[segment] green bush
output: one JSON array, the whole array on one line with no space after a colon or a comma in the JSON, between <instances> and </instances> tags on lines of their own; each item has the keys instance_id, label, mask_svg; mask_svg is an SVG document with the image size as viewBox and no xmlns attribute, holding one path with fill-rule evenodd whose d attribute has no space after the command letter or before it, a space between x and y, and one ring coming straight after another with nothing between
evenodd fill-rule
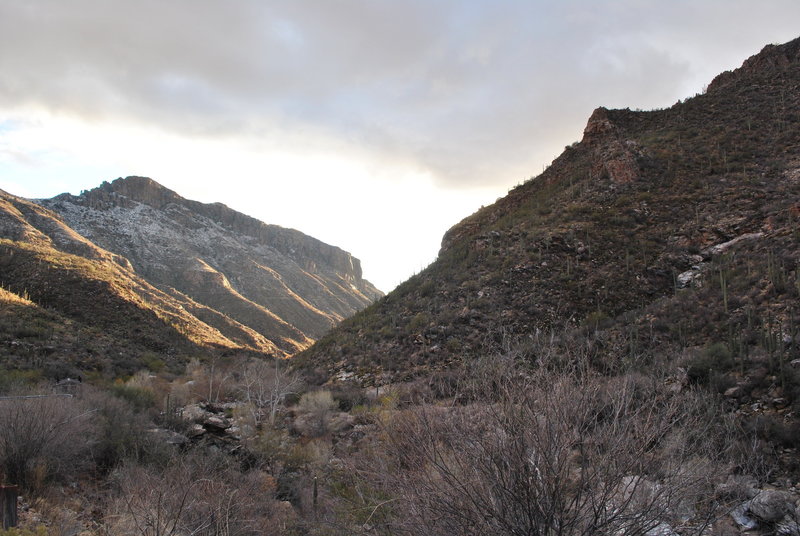
<instances>
[{"instance_id":1,"label":"green bush","mask_svg":"<svg viewBox=\"0 0 800 536\"><path fill-rule=\"evenodd\" d=\"M47 329L41 326L26 325L18 328L14 331L14 336L18 338L42 338L49 333Z\"/></svg>"},{"instance_id":2,"label":"green bush","mask_svg":"<svg viewBox=\"0 0 800 536\"><path fill-rule=\"evenodd\" d=\"M150 424L143 413L135 413L131 403L120 397L116 397L102 391L89 391L84 394L85 403L96 411L93 415L94 437L92 444L92 459L100 471L109 471L126 461L146 462L163 458L166 454L160 450L165 446L153 439L144 431Z\"/></svg>"},{"instance_id":3,"label":"green bush","mask_svg":"<svg viewBox=\"0 0 800 536\"><path fill-rule=\"evenodd\" d=\"M429 279L423 282L419 287L419 292L420 296L425 297L429 297L433 295L436 289L434 281Z\"/></svg>"},{"instance_id":4,"label":"green bush","mask_svg":"<svg viewBox=\"0 0 800 536\"><path fill-rule=\"evenodd\" d=\"M35 529L21 528L10 528L6 530L0 529L0 536L48 536L48 532L46 527L42 525L38 525Z\"/></svg>"},{"instance_id":5,"label":"green bush","mask_svg":"<svg viewBox=\"0 0 800 536\"><path fill-rule=\"evenodd\" d=\"M15 389L34 385L43 379L41 370L18 370L14 369L10 370L0 369L0 394L7 393Z\"/></svg>"},{"instance_id":6,"label":"green bush","mask_svg":"<svg viewBox=\"0 0 800 536\"><path fill-rule=\"evenodd\" d=\"M338 408L342 411L347 412L351 411L354 407L366 404L367 398L362 388L351 382L335 384L331 389L331 393L334 401L338 404Z\"/></svg>"},{"instance_id":7,"label":"green bush","mask_svg":"<svg viewBox=\"0 0 800 536\"><path fill-rule=\"evenodd\" d=\"M430 321L430 316L424 312L420 312L415 315L410 322L408 326L410 331L414 332L418 331L427 326Z\"/></svg>"},{"instance_id":8,"label":"green bush","mask_svg":"<svg viewBox=\"0 0 800 536\"><path fill-rule=\"evenodd\" d=\"M157 354L153 352L146 352L141 358L142 364L149 370L153 372L162 372L165 368L165 363L161 357Z\"/></svg>"},{"instance_id":9,"label":"green bush","mask_svg":"<svg viewBox=\"0 0 800 536\"><path fill-rule=\"evenodd\" d=\"M721 373L729 371L734 367L734 361L730 350L726 344L719 342L709 345L697 356L687 363L687 373L690 381L698 384L707 385L712 375L712 371L716 373Z\"/></svg>"},{"instance_id":10,"label":"green bush","mask_svg":"<svg viewBox=\"0 0 800 536\"><path fill-rule=\"evenodd\" d=\"M138 411L143 411L155 407L155 394L149 389L140 387L121 384L114 384L110 390L113 395L128 402Z\"/></svg>"}]
</instances>

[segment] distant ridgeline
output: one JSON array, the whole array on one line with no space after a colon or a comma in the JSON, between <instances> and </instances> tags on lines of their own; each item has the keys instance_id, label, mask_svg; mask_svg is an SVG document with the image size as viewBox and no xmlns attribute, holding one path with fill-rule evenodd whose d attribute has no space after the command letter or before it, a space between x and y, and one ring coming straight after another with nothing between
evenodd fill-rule
<instances>
[{"instance_id":1,"label":"distant ridgeline","mask_svg":"<svg viewBox=\"0 0 800 536\"><path fill-rule=\"evenodd\" d=\"M286 358L303 349L337 323L383 295L362 276L360 262L345 251L293 230L269 225L219 204L205 204L185 199L149 178L125 177L76 196L63 194L51 199L29 201L4 192L0 196L0 260L5 322L2 335L10 346L1 365L42 364L89 369L137 370L143 356L178 364L184 356L212 350L252 352Z\"/></svg>"}]
</instances>

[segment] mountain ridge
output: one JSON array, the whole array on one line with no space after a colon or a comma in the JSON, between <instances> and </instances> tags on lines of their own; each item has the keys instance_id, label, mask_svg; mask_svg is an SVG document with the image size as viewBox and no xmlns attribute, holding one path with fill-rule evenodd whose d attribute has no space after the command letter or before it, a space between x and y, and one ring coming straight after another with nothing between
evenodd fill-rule
<instances>
[{"instance_id":1,"label":"mountain ridge","mask_svg":"<svg viewBox=\"0 0 800 536\"><path fill-rule=\"evenodd\" d=\"M80 200L89 207L102 208L119 203L125 205L126 201L141 202L161 211L171 203L187 206L194 213L203 215L237 233L247 235L261 240L283 253L302 259L309 256L307 252L313 252L315 256L320 257L333 267L356 281L361 281L362 272L359 260L340 248L326 244L299 231L265 223L257 219L234 210L221 203L204 203L185 198L148 177L131 176L104 183L93 189L83 192L78 196L64 193L42 202L73 201ZM367 292L375 292L371 288Z\"/></svg>"},{"instance_id":2,"label":"mountain ridge","mask_svg":"<svg viewBox=\"0 0 800 536\"><path fill-rule=\"evenodd\" d=\"M382 294L361 276L360 262L348 253L297 231L263 223L218 203L206 204L186 199L150 178L127 176L76 195L65 194L36 202L53 210L81 235L130 261L134 269L163 290L173 288L234 319L272 340L286 357L304 348L333 325Z\"/></svg>"},{"instance_id":3,"label":"mountain ridge","mask_svg":"<svg viewBox=\"0 0 800 536\"><path fill-rule=\"evenodd\" d=\"M26 330L9 320L1 335L6 344L0 366L32 366L46 357L61 367L115 374L141 367L143 356L162 354L166 364L176 370L190 357L235 352L285 358L307 347L327 329L382 294L362 277L359 262L346 252L296 231L262 223L217 203L209 205L188 200L148 178L135 177L104 184L79 196L65 195L31 201L0 191L0 279L4 292L23 301L3 300L38 328ZM77 339L62 328L66 324L73 326ZM19 340L16 333L30 334L27 340Z\"/></svg>"},{"instance_id":4,"label":"mountain ridge","mask_svg":"<svg viewBox=\"0 0 800 536\"><path fill-rule=\"evenodd\" d=\"M45 361L55 361L68 370L73 367L97 371L111 368L107 372L133 371L140 366L140 357L148 352L162 353L166 360L177 366L177 356L248 348L256 352L272 355L276 350L273 344L240 324L229 321L229 335L236 333L233 341L224 337L219 330L201 321L186 309L203 307L184 295L170 295L154 287L135 273L126 259L96 246L64 224L54 213L30 201L0 191L0 263L3 291L22 297L23 307L28 309L33 321L22 333L32 330L32 340L20 340L13 329L3 326L2 338L8 348L2 360L13 368L30 366ZM61 327L65 322L74 327L78 339Z\"/></svg>"},{"instance_id":5,"label":"mountain ridge","mask_svg":"<svg viewBox=\"0 0 800 536\"><path fill-rule=\"evenodd\" d=\"M766 47L737 70L717 77L706 92L662 110L643 111L596 109L588 120L581 141L567 147L542 174L512 189L507 195L454 225L444 236L437 261L378 302L342 324L296 358L297 366L318 369L330 378L357 378L368 384L398 381L453 367L470 357L555 330L596 328L610 339L619 339L656 306L674 322L686 296L702 294L709 304L722 305L718 296L707 294L717 272L753 278L753 284L770 284L769 277L756 281L754 274L772 271L767 261L771 247L776 250L772 262L782 265L787 279L797 278L796 244L792 240L800 201L797 188L800 175L800 38L784 45ZM725 299L740 306L715 315L715 325L689 315L694 325L664 325L681 344L725 338L723 322L734 332L751 333L755 321L763 331L777 317L789 325L794 285L759 301L738 280L725 289L740 294ZM696 272L705 289L679 291L678 275ZM624 360L624 348L618 340L604 348L604 360ZM743 236L760 236L759 240L745 240L727 250L736 262L725 260L715 249ZM759 345L749 338L748 351Z\"/></svg>"}]
</instances>

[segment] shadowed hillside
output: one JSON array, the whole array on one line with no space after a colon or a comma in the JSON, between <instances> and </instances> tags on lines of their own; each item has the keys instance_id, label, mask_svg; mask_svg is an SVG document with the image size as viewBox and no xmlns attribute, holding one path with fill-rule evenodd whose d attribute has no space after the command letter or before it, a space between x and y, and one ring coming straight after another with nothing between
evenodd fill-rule
<instances>
[{"instance_id":1,"label":"shadowed hillside","mask_svg":"<svg viewBox=\"0 0 800 536\"><path fill-rule=\"evenodd\" d=\"M800 39L781 46L768 46L737 70L719 75L704 93L666 109L647 112L598 108L589 119L582 140L567 147L546 171L511 190L508 195L465 219L446 233L437 261L378 302L341 325L298 358L298 364L341 377L356 377L367 383L393 381L452 367L467 357L574 328L599 333L592 352L597 365L606 368L651 355L721 342L735 355L753 356L778 351L770 341L779 333L789 338L797 331L799 278L798 251L800 204Z\"/></svg>"}]
</instances>

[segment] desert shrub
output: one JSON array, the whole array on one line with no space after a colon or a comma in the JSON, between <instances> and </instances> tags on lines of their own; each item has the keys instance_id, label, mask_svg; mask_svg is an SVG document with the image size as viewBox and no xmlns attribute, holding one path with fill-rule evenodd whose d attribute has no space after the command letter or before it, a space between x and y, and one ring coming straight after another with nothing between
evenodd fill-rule
<instances>
[{"instance_id":1,"label":"desert shrub","mask_svg":"<svg viewBox=\"0 0 800 536\"><path fill-rule=\"evenodd\" d=\"M138 411L145 411L154 407L156 402L154 392L148 388L133 385L119 384L114 384L110 389L111 394L129 403L132 407Z\"/></svg>"},{"instance_id":2,"label":"desert shrub","mask_svg":"<svg viewBox=\"0 0 800 536\"><path fill-rule=\"evenodd\" d=\"M42 374L40 370L25 370L11 369L13 370L0 369L0 394L10 393L8 392L18 391L27 387L31 387L42 380Z\"/></svg>"},{"instance_id":3,"label":"desert shrub","mask_svg":"<svg viewBox=\"0 0 800 536\"><path fill-rule=\"evenodd\" d=\"M155 372L162 372L165 368L166 365L163 359L157 353L153 352L145 352L141 357L141 361L144 366L149 370Z\"/></svg>"},{"instance_id":4,"label":"desert shrub","mask_svg":"<svg viewBox=\"0 0 800 536\"><path fill-rule=\"evenodd\" d=\"M698 404L694 397L669 392L657 383L626 377L608 380L575 375L554 376L543 372L525 373L511 369L486 384L486 372L478 379L492 391L470 404L453 407L427 406L402 412L387 423L385 457L378 457L369 471L384 478L382 483L389 496L395 498L396 515L388 523L391 530L416 534L617 534L643 534L664 522L676 522L679 504L696 502L710 492L707 461L712 452L705 440L717 418L704 412L713 405Z\"/></svg>"},{"instance_id":5,"label":"desert shrub","mask_svg":"<svg viewBox=\"0 0 800 536\"><path fill-rule=\"evenodd\" d=\"M326 390L319 390L306 393L302 395L298 404L298 409L302 412L308 413L322 411L328 411L336 406L331 392Z\"/></svg>"},{"instance_id":6,"label":"desert shrub","mask_svg":"<svg viewBox=\"0 0 800 536\"><path fill-rule=\"evenodd\" d=\"M386 526L386 521L390 518L392 510L392 499L381 490L359 478L358 472L347 466L333 466L325 476L325 487L321 491L316 516L326 522L331 522L348 527L357 527L370 526L376 534L383 534L381 529ZM342 530L338 535L353 534L353 531Z\"/></svg>"},{"instance_id":7,"label":"desert shrub","mask_svg":"<svg viewBox=\"0 0 800 536\"><path fill-rule=\"evenodd\" d=\"M709 376L708 384L712 391L719 393L723 393L728 389L737 385L736 379L728 373L721 373L711 369Z\"/></svg>"},{"instance_id":8,"label":"desert shrub","mask_svg":"<svg viewBox=\"0 0 800 536\"><path fill-rule=\"evenodd\" d=\"M57 381L67 378L77 378L81 377L81 373L73 366L67 363L56 361L51 361L45 365L42 371L42 376L48 380Z\"/></svg>"},{"instance_id":9,"label":"desert shrub","mask_svg":"<svg viewBox=\"0 0 800 536\"><path fill-rule=\"evenodd\" d=\"M431 401L433 397L430 385L425 379L418 379L413 381L398 385L394 389L396 394L395 399L395 405L398 407L405 407L411 405L417 405Z\"/></svg>"},{"instance_id":10,"label":"desert shrub","mask_svg":"<svg viewBox=\"0 0 800 536\"><path fill-rule=\"evenodd\" d=\"M415 315L411 320L408 325L408 330L411 332L416 332L427 326L430 321L430 315L424 312L420 312Z\"/></svg>"},{"instance_id":11,"label":"desert shrub","mask_svg":"<svg viewBox=\"0 0 800 536\"><path fill-rule=\"evenodd\" d=\"M297 407L299 414L296 418L294 424L296 430L304 435L312 437L318 437L324 435L329 432L329 428L332 412L337 406L330 391L322 390L318 391L314 391L303 394L298 403Z\"/></svg>"},{"instance_id":12,"label":"desert shrub","mask_svg":"<svg viewBox=\"0 0 800 536\"><path fill-rule=\"evenodd\" d=\"M91 455L95 464L101 472L109 471L125 461L146 461L166 457L166 445L162 445L151 439L145 430L152 424L144 414L135 410L134 406L125 399L100 391L84 388L83 401L93 412L92 418L93 426Z\"/></svg>"},{"instance_id":13,"label":"desert shrub","mask_svg":"<svg viewBox=\"0 0 800 536\"><path fill-rule=\"evenodd\" d=\"M42 338L48 334L49 330L45 326L29 325L23 325L14 330L14 336L18 338Z\"/></svg>"},{"instance_id":14,"label":"desert shrub","mask_svg":"<svg viewBox=\"0 0 800 536\"><path fill-rule=\"evenodd\" d=\"M458 338L450 336L447 340L445 344L445 348L452 353L456 353L462 350L463 344Z\"/></svg>"},{"instance_id":15,"label":"desert shrub","mask_svg":"<svg viewBox=\"0 0 800 536\"><path fill-rule=\"evenodd\" d=\"M289 501L293 504L299 504L302 490L302 482L308 475L308 470L315 462L313 449L308 446L316 441L307 442L303 439L300 443L285 430L268 429L263 431L256 439L249 442L249 448L257 458L259 466L275 478L276 486L276 498L283 501Z\"/></svg>"},{"instance_id":16,"label":"desert shrub","mask_svg":"<svg viewBox=\"0 0 800 536\"><path fill-rule=\"evenodd\" d=\"M331 389L331 394L338 406L339 410L346 412L350 411L355 407L367 403L367 397L363 389L357 384L350 382L343 382L334 385Z\"/></svg>"},{"instance_id":17,"label":"desert shrub","mask_svg":"<svg viewBox=\"0 0 800 536\"><path fill-rule=\"evenodd\" d=\"M298 458L293 450L295 444L287 430L269 429L248 440L248 449L256 456L259 466L264 468L274 475L278 475L288 467L291 470L297 469L304 464L307 460Z\"/></svg>"},{"instance_id":18,"label":"desert shrub","mask_svg":"<svg viewBox=\"0 0 800 536\"><path fill-rule=\"evenodd\" d=\"M425 297L429 297L433 295L436 289L434 281L430 279L428 279L421 283L418 289L420 296Z\"/></svg>"},{"instance_id":19,"label":"desert shrub","mask_svg":"<svg viewBox=\"0 0 800 536\"><path fill-rule=\"evenodd\" d=\"M208 456L175 457L165 468L149 467L133 464L122 467L115 472L113 480L117 491L110 505L106 521L111 534L122 536L148 536L176 534L210 534L228 536L247 536L268 533L275 521L274 480L268 474L258 471L240 472L229 466L225 460Z\"/></svg>"},{"instance_id":20,"label":"desert shrub","mask_svg":"<svg viewBox=\"0 0 800 536\"><path fill-rule=\"evenodd\" d=\"M608 328L612 323L612 321L606 313L602 311L595 311L588 314L585 320L585 324L588 329L592 330L596 330Z\"/></svg>"},{"instance_id":21,"label":"desert shrub","mask_svg":"<svg viewBox=\"0 0 800 536\"><path fill-rule=\"evenodd\" d=\"M783 396L793 403L793 405L796 410L800 410L800 369L794 368L784 362L780 375L781 381L784 388Z\"/></svg>"},{"instance_id":22,"label":"desert shrub","mask_svg":"<svg viewBox=\"0 0 800 536\"><path fill-rule=\"evenodd\" d=\"M745 428L754 434L771 443L785 447L790 448L797 446L800 442L800 423L793 420L784 419L782 416L765 414L756 416L747 422Z\"/></svg>"},{"instance_id":23,"label":"desert shrub","mask_svg":"<svg viewBox=\"0 0 800 536\"><path fill-rule=\"evenodd\" d=\"M687 363L687 373L689 378L692 382L705 385L709 383L713 371L719 373L730 371L734 366L734 362L730 350L726 344L718 342L710 345L705 348L696 356Z\"/></svg>"},{"instance_id":24,"label":"desert shrub","mask_svg":"<svg viewBox=\"0 0 800 536\"><path fill-rule=\"evenodd\" d=\"M0 529L0 536L48 536L48 531L46 527L42 525L38 525L35 529L27 528L10 528L6 530Z\"/></svg>"},{"instance_id":25,"label":"desert shrub","mask_svg":"<svg viewBox=\"0 0 800 536\"><path fill-rule=\"evenodd\" d=\"M429 384L432 396L437 399L454 397L458 392L459 383L463 379L463 375L457 371L436 371L430 375Z\"/></svg>"},{"instance_id":26,"label":"desert shrub","mask_svg":"<svg viewBox=\"0 0 800 536\"><path fill-rule=\"evenodd\" d=\"M76 398L45 396L40 398L14 398L0 401L0 469L5 475L5 480L33 492L40 491L46 482L52 480L61 480L74 476L86 467L87 455L92 443L86 439L92 435L91 411ZM24 396L34 396L28 391Z\"/></svg>"},{"instance_id":27,"label":"desert shrub","mask_svg":"<svg viewBox=\"0 0 800 536\"><path fill-rule=\"evenodd\" d=\"M769 482L779 467L779 456L773 445L765 441L756 433L750 432L751 426L746 423L738 432L732 435L733 439L729 443L726 454L730 460L736 473L744 475L751 475L762 483Z\"/></svg>"},{"instance_id":28,"label":"desert shrub","mask_svg":"<svg viewBox=\"0 0 800 536\"><path fill-rule=\"evenodd\" d=\"M192 402L191 393L191 385L184 381L175 381L171 383L168 395L172 405L173 404L179 406L184 406Z\"/></svg>"}]
</instances>

